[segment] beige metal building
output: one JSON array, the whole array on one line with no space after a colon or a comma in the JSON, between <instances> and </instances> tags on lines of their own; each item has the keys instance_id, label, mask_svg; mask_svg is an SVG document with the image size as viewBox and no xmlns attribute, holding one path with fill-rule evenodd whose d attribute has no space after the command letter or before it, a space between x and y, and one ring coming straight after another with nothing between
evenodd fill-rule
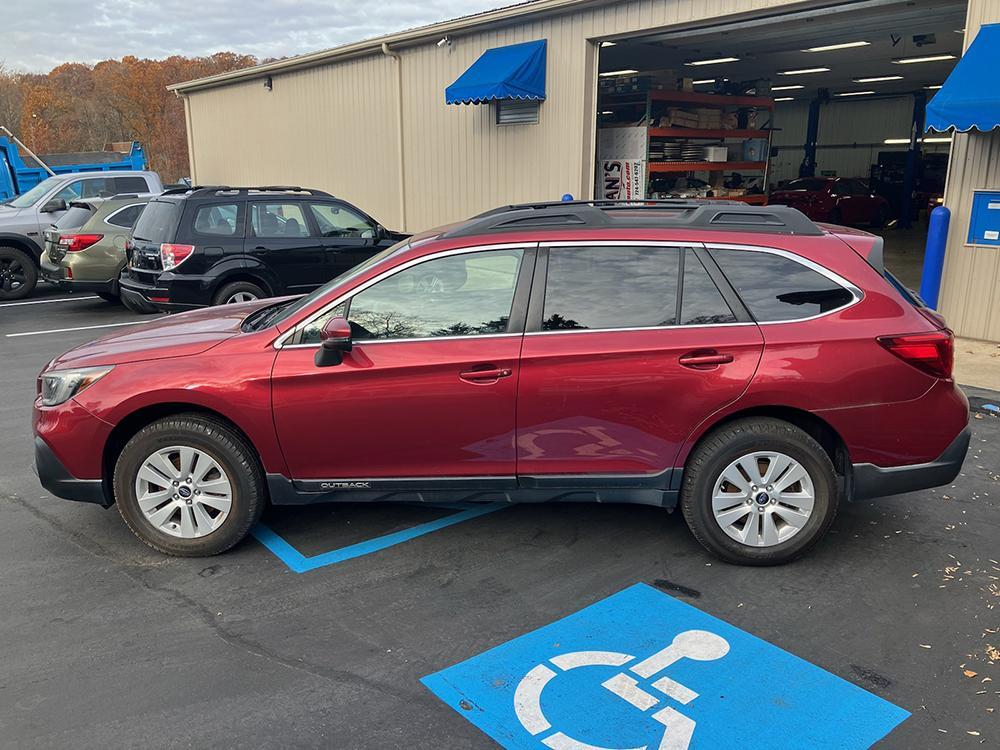
<instances>
[{"instance_id":1,"label":"beige metal building","mask_svg":"<svg viewBox=\"0 0 1000 750\"><path fill-rule=\"evenodd\" d=\"M984 23L1000 21L1000 0L943 0L914 9L914 1L882 0L788 2L784 0L626 0L615 2L585 0L540 0L171 87L185 101L192 179L201 184L296 184L327 189L362 206L389 227L417 231L510 202L557 199L565 193L594 197L599 60L609 46L633 38L710 39L737 46L764 38L842 31L859 35L865 27L888 32L905 17L937 7L961 14L947 34L963 28L966 46ZM1000 187L1000 134L955 134L945 199L953 214L940 307L959 335L1000 341L1000 249L965 244L972 190ZM494 104L447 106L443 92L489 48L547 39L546 98L538 110L538 122L528 125L498 125Z\"/></svg>"}]
</instances>

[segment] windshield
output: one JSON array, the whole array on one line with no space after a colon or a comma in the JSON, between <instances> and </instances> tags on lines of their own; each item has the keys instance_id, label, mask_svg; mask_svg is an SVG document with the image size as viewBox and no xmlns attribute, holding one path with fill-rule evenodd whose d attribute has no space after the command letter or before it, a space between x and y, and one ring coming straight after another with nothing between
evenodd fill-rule
<instances>
[{"instance_id":1,"label":"windshield","mask_svg":"<svg viewBox=\"0 0 1000 750\"><path fill-rule=\"evenodd\" d=\"M311 293L289 303L284 307L278 310L276 315L267 318L267 325L274 325L285 320L324 295L332 289L350 278L355 276L387 257L398 249L404 249L408 244L409 240L404 240L374 255L328 282Z\"/></svg>"},{"instance_id":2,"label":"windshield","mask_svg":"<svg viewBox=\"0 0 1000 750\"><path fill-rule=\"evenodd\" d=\"M18 196L7 202L7 204L15 208L26 208L31 206L38 202L43 195L62 182L63 177L53 176L41 182L30 190Z\"/></svg>"}]
</instances>

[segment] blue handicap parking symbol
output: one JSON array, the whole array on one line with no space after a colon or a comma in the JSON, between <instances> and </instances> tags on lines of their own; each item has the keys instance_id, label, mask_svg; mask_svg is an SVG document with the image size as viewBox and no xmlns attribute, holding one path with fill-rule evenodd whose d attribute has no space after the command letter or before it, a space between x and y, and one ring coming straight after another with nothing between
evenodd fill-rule
<instances>
[{"instance_id":1,"label":"blue handicap parking symbol","mask_svg":"<svg viewBox=\"0 0 1000 750\"><path fill-rule=\"evenodd\" d=\"M644 584L637 584L574 614L422 679L432 692L505 748L549 748L553 750L672 750L734 748L774 749L868 748L908 717L910 713L816 666Z\"/></svg>"}]
</instances>

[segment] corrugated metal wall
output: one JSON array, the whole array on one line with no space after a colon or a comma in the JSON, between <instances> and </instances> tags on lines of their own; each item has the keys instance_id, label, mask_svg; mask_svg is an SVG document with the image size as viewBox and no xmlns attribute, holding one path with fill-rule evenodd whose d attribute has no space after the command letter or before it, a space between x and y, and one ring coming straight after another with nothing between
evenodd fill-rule
<instances>
[{"instance_id":1,"label":"corrugated metal wall","mask_svg":"<svg viewBox=\"0 0 1000 750\"><path fill-rule=\"evenodd\" d=\"M790 4L790 0L632 0L596 4L576 12L455 36L450 47L437 47L433 42L401 49L404 146L405 226L400 210L395 62L381 54L273 76L273 91L267 93L259 80L196 91L188 95L193 176L199 183L240 182L253 184L289 182L326 189L354 201L389 226L416 231L506 203L537 199L556 199L566 192L589 198L593 180L593 136L596 59L592 38L654 29ZM488 47L542 38L548 39L547 100L542 104L539 124L495 126L492 106L445 106L443 90Z\"/></svg>"},{"instance_id":2,"label":"corrugated metal wall","mask_svg":"<svg viewBox=\"0 0 1000 750\"><path fill-rule=\"evenodd\" d=\"M966 245L973 191L977 189L1000 189L1000 132L980 133L974 131L968 134L955 134L944 202L952 213L944 275L939 306L954 330L962 336L994 341L1000 340L1000 248ZM966 31L966 48L970 44L982 24L1000 22L1000 0L970 0Z\"/></svg>"}]
</instances>

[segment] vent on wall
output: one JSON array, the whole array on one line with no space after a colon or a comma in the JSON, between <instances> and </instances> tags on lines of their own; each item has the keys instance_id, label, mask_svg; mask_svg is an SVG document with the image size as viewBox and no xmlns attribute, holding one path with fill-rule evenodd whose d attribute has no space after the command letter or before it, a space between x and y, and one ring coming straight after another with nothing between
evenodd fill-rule
<instances>
[{"instance_id":1,"label":"vent on wall","mask_svg":"<svg viewBox=\"0 0 1000 750\"><path fill-rule=\"evenodd\" d=\"M507 99L495 101L496 124L530 124L539 122L540 100L521 100Z\"/></svg>"}]
</instances>

